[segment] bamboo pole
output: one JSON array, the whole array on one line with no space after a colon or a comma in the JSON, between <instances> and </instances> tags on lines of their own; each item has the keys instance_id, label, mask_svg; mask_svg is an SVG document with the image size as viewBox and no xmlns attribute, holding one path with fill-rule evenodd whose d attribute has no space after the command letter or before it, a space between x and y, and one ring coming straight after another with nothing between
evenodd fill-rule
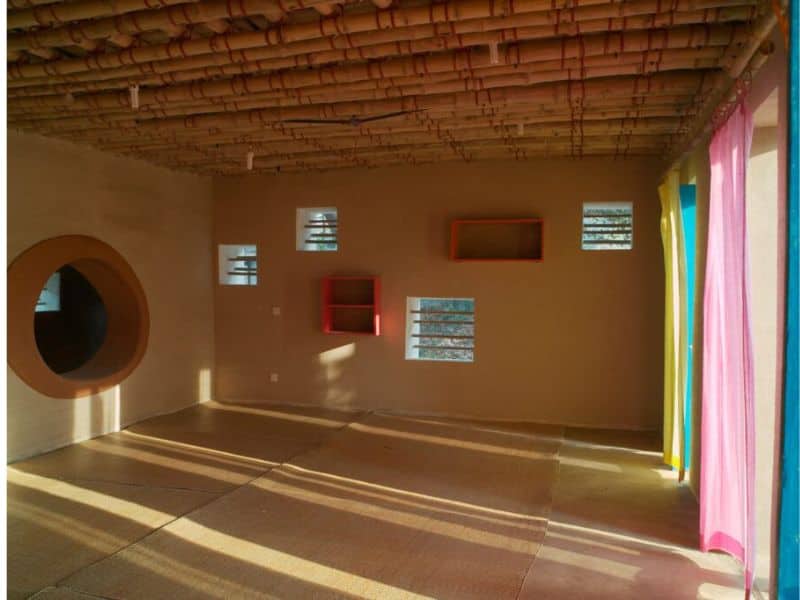
<instances>
[{"instance_id":1,"label":"bamboo pole","mask_svg":"<svg viewBox=\"0 0 800 600\"><path fill-rule=\"evenodd\" d=\"M305 96L349 90L343 84L367 81L389 81L389 87L398 88L431 74L467 72L478 78L482 70L491 71L490 53L481 46L461 50L421 56L387 59L377 68L368 63L338 65L325 69L284 71L258 76L241 76L223 80L213 80L140 90L139 106L163 106L182 101L226 97L250 97L258 93L302 89ZM745 39L746 30L742 27L717 26L706 32L707 45L699 50L693 47L696 34L692 27L683 27L654 35L650 32L625 32L526 42L507 46L501 56L503 65L514 67L548 61L564 65L568 59L572 65L578 62L577 69L608 65L609 49L624 49L623 55L634 56L630 63L662 65L679 64L678 68L691 68L687 61L720 56L723 45ZM16 109L46 107L73 111L129 107L128 90L116 93L76 95L69 102L63 94L8 99L9 113ZM677 49L688 49L688 55L672 52Z\"/></svg>"},{"instance_id":2,"label":"bamboo pole","mask_svg":"<svg viewBox=\"0 0 800 600\"><path fill-rule=\"evenodd\" d=\"M417 44L409 43L399 47L394 44L367 47L359 50L360 54L364 57L408 55L418 50L423 52L429 48L419 48ZM346 53L342 51L335 51L314 55L305 59L309 62L321 62L336 61L341 62L347 59ZM264 67L269 67L292 66L302 61L297 61L296 57L279 61L273 61L259 62L257 66ZM607 47L609 50L613 48L619 51L620 48L624 49L623 39L620 34L605 34L609 36L606 40L608 41ZM207 69L203 69L198 73L192 73L193 77L213 77L219 74L218 72L211 72ZM515 52L516 48L513 44L507 46L504 55L504 62L508 62L510 55L512 59ZM233 72L240 70L247 70L239 65L230 65L227 67L223 67L218 71ZM472 36L466 35L458 36L459 44L464 45L473 43ZM383 63L378 64L372 63L370 67L376 74L380 74L383 67ZM738 39L741 35L737 29L732 29L729 39ZM710 42L714 36L710 33L715 28L702 28ZM690 41L697 38L697 30L693 30L689 37ZM412 66L416 64L420 61L421 57L412 57ZM74 93L68 86L60 90L74 95ZM650 34L648 38L649 42L657 43L654 35ZM275 75L279 77L288 71L285 71ZM180 79L171 75L170 79ZM549 32L543 32L545 36ZM466 58L471 60L471 56ZM312 71L312 75L317 74ZM11 82L12 86L16 82ZM161 79L167 79L162 76ZM738 44L742 42L734 42ZM440 49L436 47L432 49ZM616 35L620 37L613 37Z\"/></svg>"},{"instance_id":3,"label":"bamboo pole","mask_svg":"<svg viewBox=\"0 0 800 600\"><path fill-rule=\"evenodd\" d=\"M386 159L373 160L364 165L345 160L320 166L312 164L307 164L302 161L286 162L278 166L266 167L259 166L250 171L246 171L236 162L230 161L225 164L205 168L176 165L171 167L176 170L206 176L235 176L248 175L275 176L287 174L314 172L324 173L333 169L341 170L355 168L375 168L412 166L416 168L434 165L443 162L464 162L463 158L459 155L440 153L428 153L418 156L399 156ZM484 150L471 154L468 162L477 160L490 161L527 160L537 158L552 158L570 160L569 154L561 154L527 149L523 155L511 154L504 150ZM626 158L651 158L658 151L633 149L627 153ZM615 153L606 149L585 149L583 157L607 156Z\"/></svg>"},{"instance_id":4,"label":"bamboo pole","mask_svg":"<svg viewBox=\"0 0 800 600\"><path fill-rule=\"evenodd\" d=\"M514 0L514 15L494 19L493 14L502 14L503 6L496 6L502 0L450 0L445 4L393 9L371 13L351 14L322 19L315 23L286 24L263 31L231 33L215 36L126 49L121 52L98 55L85 59L62 60L39 64L13 65L9 70L9 80L28 78L55 77L90 71L97 71L128 67L113 75L127 77L157 72L158 67L148 64L169 61L172 70L213 66L209 56L200 61L188 61L192 56L220 54L228 62L244 62L286 57L331 50L354 48L382 43L435 38L445 34L452 35L547 25L550 36L578 32L576 25L585 21L594 21L595 30L600 31L609 26L608 19L624 19L647 16L648 22L641 27L658 26L652 15L660 8L658 0L635 0L621 4L605 4L587 5L568 12L550 9L551 0ZM680 18L684 12L692 12L693 22L717 19L731 8L691 10L690 0L675 0L680 12L663 14L659 25L682 24ZM25 44L20 48L9 39L9 50L24 49ZM273 2L278 0L243 0L249 2ZM748 2L752 0L725 0L729 2ZM606 0L585 0L589 2L606 2ZM621 28L627 28L627 22L622 22ZM502 43L505 39L488 40ZM511 31L511 40L517 39Z\"/></svg>"},{"instance_id":5,"label":"bamboo pole","mask_svg":"<svg viewBox=\"0 0 800 600\"><path fill-rule=\"evenodd\" d=\"M226 76L291 68L300 65L314 65L321 69L327 63L340 63L352 58L353 50L336 50L280 59L251 61L242 63L229 63L223 55L208 55L187 60L204 63L210 60L221 63L217 66L193 69L114 79L116 75L128 73L128 68L102 72L91 71L69 77L70 83L53 85L42 79L9 81L9 96L76 93L83 91L101 91L109 88L125 89L134 84L145 86L159 86ZM412 51L424 52L446 48L463 48L473 41L469 35L460 35L454 38L430 40L422 44L384 44L358 48L357 53L363 58L389 58L412 55ZM599 30L611 35L610 31L617 30L621 32L647 28L654 23L658 24L668 17L656 16L652 18L613 19L609 21L583 23L581 31L588 33ZM507 29L498 31L501 39L539 39L552 37L552 30L549 26L539 28ZM187 66L183 60L154 63L150 67L163 70ZM704 39L704 34L696 29L693 41ZM619 49L613 37L609 39L609 48ZM513 44L506 44L506 53L513 51ZM703 16L701 12L692 17L699 22ZM381 69L382 65L372 65L376 69ZM109 77L109 79L94 79L98 77Z\"/></svg>"},{"instance_id":6,"label":"bamboo pole","mask_svg":"<svg viewBox=\"0 0 800 600\"><path fill-rule=\"evenodd\" d=\"M368 89L394 87L427 81L442 81L455 78L480 78L490 75L521 71L533 73L559 70L579 73L585 68L635 64L642 66L642 72L652 72L682 61L688 61L692 68L711 68L719 64L723 51L721 47L709 47L617 53L613 54L539 61L521 64L502 65L489 67L477 67L470 71L429 72L428 74L399 76L361 80L355 79L348 84L353 89ZM115 109L86 109L83 105L75 106L70 102L70 97L65 94L62 98L64 104L60 106L41 106L30 97L10 98L8 106L9 119L22 118L26 115L37 115L41 118L59 118L85 112L109 114L114 112L130 116L130 106L121 104ZM329 88L325 85L300 86L304 81L291 82L293 72L288 70L282 80L287 87L268 92L249 93L245 96L251 100L261 100L281 98L308 98ZM220 105L227 101L241 97L237 95L226 95L184 100L170 100L169 107L182 107L210 105ZM164 104L145 104L140 105L139 114L160 114L157 109ZM23 99L27 101L17 104L16 99Z\"/></svg>"},{"instance_id":7,"label":"bamboo pole","mask_svg":"<svg viewBox=\"0 0 800 600\"><path fill-rule=\"evenodd\" d=\"M558 145L548 144L543 140L535 140L513 147L502 142L486 141L478 145L470 144L460 148L443 148L438 145L421 146L403 145L381 149L369 149L369 152L334 152L326 151L259 157L254 157L254 166L279 168L288 163L298 161L319 166L332 163L340 163L345 159L367 167L373 161L385 158L418 158L431 153L438 156L449 153L469 162L476 153L483 153L487 151L498 151L510 158L524 158L529 151L537 151L554 156L581 156L588 150L598 152L602 150L605 154L623 156L631 152L647 152L657 155L663 143L663 138L643 136L643 139L625 140L622 145L613 140L601 145L591 144L584 146L578 146L567 141ZM166 155L148 156L148 160L171 166L192 166L196 168L213 168L218 165L228 163L232 164L241 163L244 171L244 156L217 154L187 157L183 155Z\"/></svg>"},{"instance_id":8,"label":"bamboo pole","mask_svg":"<svg viewBox=\"0 0 800 600\"><path fill-rule=\"evenodd\" d=\"M460 136L465 127L455 127L449 128L439 121L418 122L412 130L411 126L388 132L340 131L333 137L326 137L313 134L304 134L288 128L276 127L270 128L268 138L262 141L258 136L243 136L239 139L232 138L227 144L239 144L243 149L260 144L281 144L287 147L302 144L312 147L325 147L331 143L349 141L345 145L351 147L368 139L378 140L382 143L391 143L398 131L407 131L399 135L421 135L427 132L431 141L438 141L444 145L449 145ZM209 150L226 144L221 141L214 143L176 136L176 140L157 139L128 141L127 143L115 140L105 143L94 140L70 140L76 143L87 144L101 150L113 152L134 152L151 153L157 151ZM500 137L513 143L519 135L516 122L504 122L500 125L493 123L474 123L474 129L491 129L498 133L484 137ZM620 123L616 135L632 135L647 118L641 115L631 115L615 122ZM579 121L569 121L571 115L563 114L556 117L560 122L568 122L579 130L582 122L585 131L589 125L602 123L602 119L589 117ZM538 124L534 121L525 125L525 132ZM676 131L680 131L681 119L677 119ZM665 135L675 136L674 132L659 131ZM615 135L611 126L605 135Z\"/></svg>"},{"instance_id":9,"label":"bamboo pole","mask_svg":"<svg viewBox=\"0 0 800 600\"><path fill-rule=\"evenodd\" d=\"M109 122L101 118L90 118L77 123L49 122L36 128L24 128L17 124L10 125L15 128L63 137L75 141L89 142L107 140L198 139L225 134L238 135L253 133L254 129L249 122L227 123L224 128L217 127L179 128L164 130L157 128L141 129L137 120ZM424 112L425 117L455 124L458 120L499 119L515 119L527 116L540 120L544 118L570 118L573 112L572 105L552 105L543 103L500 106L471 105L432 107ZM624 117L635 117L652 108L663 110L672 108L677 116L683 116L696 113L696 90L689 90L680 95L671 94L631 97L588 97L581 99L583 114L590 115L594 112L617 111ZM272 129L280 133L298 131L302 134L317 136L319 131L332 132L345 126L316 126L286 122L276 121L254 131ZM392 118L394 119L359 127L361 131L377 131L385 127L392 127L403 122L410 122L418 112Z\"/></svg>"},{"instance_id":10,"label":"bamboo pole","mask_svg":"<svg viewBox=\"0 0 800 600\"><path fill-rule=\"evenodd\" d=\"M56 132L59 136L72 141L111 149L147 145L201 146L230 141L245 143L263 140L308 139L322 140L355 133L353 127L334 125L317 126L287 123L276 123L258 130L227 128L223 130L183 130L144 132L134 128L111 131L90 129L68 132ZM415 113L358 127L355 131L362 135L389 135L422 127L435 132L455 130L476 125L497 126L504 127L507 123L529 125L555 123L574 119L574 113L567 107L533 109L523 106L498 109L475 108L458 111ZM695 106L682 97L665 98L663 103L655 104L652 99L642 98L640 104L613 104L607 100L587 100L583 107L582 118L584 122L619 119L626 123L634 124L644 118L659 117L677 118L681 122L694 113Z\"/></svg>"},{"instance_id":11,"label":"bamboo pole","mask_svg":"<svg viewBox=\"0 0 800 600\"><path fill-rule=\"evenodd\" d=\"M274 168L287 161L303 161L307 163L324 164L330 162L339 162L342 156L356 157L368 161L387 155L393 155L401 153L411 155L423 155L427 152L442 153L442 145L437 143L427 144L400 144L378 148L359 148L339 153L326 149L262 157L257 155L254 159L254 167ZM517 143L517 148L524 150L537 150L551 153L556 152L569 155L577 149L570 139L560 140L533 138ZM209 154L188 160L181 156L169 155L158 155L158 162L191 164L195 166L211 166L225 160L233 161L240 157L234 156ZM500 149L513 154L511 148L504 140L481 140L462 144L461 150L465 155L487 149ZM638 136L630 140L624 148L642 150L646 149L656 152L663 147L664 136ZM583 148L602 149L610 153L621 150L618 140L611 139L607 136L586 136L583 140Z\"/></svg>"},{"instance_id":12,"label":"bamboo pole","mask_svg":"<svg viewBox=\"0 0 800 600\"><path fill-rule=\"evenodd\" d=\"M332 86L334 90L327 94L304 97L272 98L268 93L266 99L259 99L248 95L239 100L233 100L217 103L172 107L152 111L150 115L155 118L183 117L198 116L211 113L234 113L247 110L296 107L308 105L323 105L335 102L376 101L386 99L409 97L423 98L428 96L465 91L490 91L497 88L525 87L538 84L562 81L577 81L571 72L563 72L559 70L539 73L515 72L505 75L488 76L483 78L454 78L436 82L416 83L385 88L355 89L342 89L348 86ZM698 63L694 60L680 61L660 65L658 70L643 70L641 63L609 67L586 68L581 71L583 81L605 78L666 72L691 68ZM129 118L130 110L109 113L95 112L91 116L102 116L110 122ZM51 119L35 115L23 115L28 126ZM87 118L90 112L70 118ZM359 88L363 83L352 84Z\"/></svg>"},{"instance_id":13,"label":"bamboo pole","mask_svg":"<svg viewBox=\"0 0 800 600\"><path fill-rule=\"evenodd\" d=\"M261 108L298 106L311 103L318 104L319 97L309 97L307 102L289 102L277 100L270 94L264 94L262 98L254 94L241 101L230 101L226 99L209 104L190 103L172 106L168 109L155 109L143 111L137 114L138 121L172 117L231 112ZM442 74L438 83L427 86L421 96L431 93L443 93L449 90L460 91L466 89L482 90L517 85L528 85L532 82L528 74L515 73L507 78L495 77L459 79L458 75ZM22 112L8 115L8 121L11 126L31 128L47 128L55 123L64 119L65 115L56 113L48 114ZM398 97L397 90L416 91L414 86L404 86L387 89L367 89L332 95L332 101L354 101ZM115 111L69 113L69 118L103 118L107 123L126 122L130 120L130 109ZM560 72L544 72L536 74L536 81L541 82L570 81ZM600 70L585 70L586 80L604 75ZM685 66L678 63L674 63L666 68L662 68L657 72L665 72ZM642 73L640 64L629 65L633 74ZM372 85L372 82L362 82L357 86ZM615 69L614 73L618 75L622 72Z\"/></svg>"},{"instance_id":14,"label":"bamboo pole","mask_svg":"<svg viewBox=\"0 0 800 600\"><path fill-rule=\"evenodd\" d=\"M7 0L7 10L9 11L13 9L23 9L31 7L54 3L60 0Z\"/></svg>"},{"instance_id":15,"label":"bamboo pole","mask_svg":"<svg viewBox=\"0 0 800 600\"><path fill-rule=\"evenodd\" d=\"M632 134L618 134L597 136L589 133L579 137L570 137L568 130L559 140L540 136L517 137L512 139L499 136L455 139L443 144L436 138L421 136L393 139L389 141L377 140L364 141L356 146L336 145L297 144L283 148L265 148L257 146L227 147L191 151L181 148L179 155L169 151L148 151L148 156L154 161L168 161L170 157L179 156L185 161L199 162L242 159L251 151L257 159L275 159L282 160L297 156L304 158L325 158L326 155L335 156L359 154L365 157L373 157L382 152L395 150L399 148L405 151L415 151L428 148L437 148L459 146L457 151L466 153L473 148L490 147L523 148L541 145L558 145L574 149L577 154L586 145L594 146L593 139L602 140L606 145L622 149L630 145L660 148L668 141L670 135L643 131L638 131Z\"/></svg>"},{"instance_id":16,"label":"bamboo pole","mask_svg":"<svg viewBox=\"0 0 800 600\"><path fill-rule=\"evenodd\" d=\"M554 132L573 124L570 113L560 113L550 118L522 117L511 120L476 120L469 122L448 123L444 120L419 118L398 124L392 127L365 129L352 127L338 128L319 127L315 130L270 128L247 135L219 135L213 138L193 139L189 138L157 139L149 141L123 141L115 139L93 142L96 146L111 150L135 147L140 150L162 148L172 146L189 148L224 145L239 145L283 143L289 138L294 141L300 140L333 141L341 140L351 144L354 139L383 138L424 133L435 135L446 130L448 136L457 137L466 133L480 131L485 133L500 132L517 138L517 125L523 124L527 127L523 131L525 135L541 131ZM673 133L679 129L682 119L674 113L663 116L648 116L648 112L634 117L621 112L601 117L596 114L585 114L582 120L585 125L607 133L632 131L641 128L655 128L664 133Z\"/></svg>"},{"instance_id":17,"label":"bamboo pole","mask_svg":"<svg viewBox=\"0 0 800 600\"><path fill-rule=\"evenodd\" d=\"M516 134L516 126L510 125L499 127L476 126L450 131L447 136L440 136L436 130L421 129L388 135L362 135L357 132L332 138L318 139L296 138L288 142L282 139L273 139L262 141L218 143L211 145L188 145L109 146L97 145L99 149L116 151L165 152L176 150L188 153L206 152L211 151L240 156L252 150L258 156L277 154L290 154L318 144L324 145L330 150L346 150L356 147L364 149L400 144L416 144L437 141L448 143L459 143L491 139L510 141L519 144L534 138L541 139L557 138L568 139L575 133L575 123L560 122L553 124L527 127L521 136ZM672 136L679 124L679 119L641 119L636 121L628 120L589 121L583 123L580 129L580 136L628 136L647 135Z\"/></svg>"},{"instance_id":18,"label":"bamboo pole","mask_svg":"<svg viewBox=\"0 0 800 600\"><path fill-rule=\"evenodd\" d=\"M355 136L367 136L390 137L394 135L426 131L432 132L447 131L454 134L461 130L476 128L491 128L515 134L518 126L539 128L558 125L569 121L572 115L568 110L555 113L503 113L489 117L434 118L403 121L395 126L350 128L329 126L313 128L272 127L255 132L228 132L198 136L171 135L163 137L141 138L128 137L98 138L81 138L80 141L91 141L92 145L110 151L132 148L143 150L168 147L183 147L192 148L225 144L246 144L280 142L289 137L293 139L311 139L320 141L337 138L351 138ZM655 107L636 110L626 109L604 110L585 110L581 116L584 123L601 123L608 121L619 124L621 131L627 131L645 120L660 126L665 123L673 123L677 132L685 120L685 114L672 107Z\"/></svg>"},{"instance_id":19,"label":"bamboo pole","mask_svg":"<svg viewBox=\"0 0 800 600\"><path fill-rule=\"evenodd\" d=\"M238 0L234 3L226 0L200 0L193 3L182 3L156 10L142 10L111 17L91 19L73 24L9 35L7 39L9 50L22 50L73 45L85 40L103 39L118 34L134 34L155 30L167 30L172 27L230 18L258 15L263 15L273 23L282 19L286 12L298 10L329 2L329 0L258 0Z\"/></svg>"},{"instance_id":20,"label":"bamboo pole","mask_svg":"<svg viewBox=\"0 0 800 600\"><path fill-rule=\"evenodd\" d=\"M156 7L160 8L177 4L181 4L191 0L78 0L71 2L54 2L11 11L7 15L7 29L13 29L31 27L44 27L63 24L72 21L119 15Z\"/></svg>"},{"instance_id":21,"label":"bamboo pole","mask_svg":"<svg viewBox=\"0 0 800 600\"><path fill-rule=\"evenodd\" d=\"M403 163L416 164L427 159L434 160L462 160L468 162L477 159L495 158L523 160L533 156L568 157L601 154L621 157L644 154L655 155L659 154L661 142L656 139L613 140L606 138L584 138L582 146L578 147L570 140L546 141L537 140L530 144L514 145L498 141L493 141L479 145L457 145L447 146L432 144L407 147L394 146L366 153L321 151L254 160L256 170L267 169L283 170L295 165L303 165L303 169L316 168L339 168L347 164L368 167L391 163ZM174 168L181 166L198 170L237 173L244 173L242 157L216 156L208 153L205 160L188 161L179 156L158 158ZM153 160L146 155L137 157ZM125 154L132 157L137 154Z\"/></svg>"},{"instance_id":22,"label":"bamboo pole","mask_svg":"<svg viewBox=\"0 0 800 600\"><path fill-rule=\"evenodd\" d=\"M43 27L61 25L75 21L119 15L147 9L160 8L200 0L78 0L71 2L50 2L7 12L7 30L31 27ZM330 3L313 5L320 14L327 16L334 12L336 4ZM383 9L387 3L383 0L378 0L374 3Z\"/></svg>"},{"instance_id":23,"label":"bamboo pole","mask_svg":"<svg viewBox=\"0 0 800 600\"><path fill-rule=\"evenodd\" d=\"M777 20L775 13L769 9L752 27L752 35L747 45L736 52L727 69L717 74L713 87L685 135L678 139L666 150L667 164L679 164L693 149L699 142L707 136L717 124L713 118L715 110L728 98L737 96L737 81L746 70L752 76L760 69L775 49L769 44L765 42L776 26Z\"/></svg>"},{"instance_id":24,"label":"bamboo pole","mask_svg":"<svg viewBox=\"0 0 800 600\"><path fill-rule=\"evenodd\" d=\"M394 99L341 102L319 105L244 110L239 112L203 114L195 116L133 121L139 129L222 127L237 124L256 126L271 122L300 118L326 119L435 108L443 106L488 106L534 102L576 102L593 94L625 97L692 92L707 85L699 73L665 72L647 76L602 79L585 81L571 81L525 87L500 87L493 89L403 97ZM102 118L77 117L64 119L52 124L54 130L67 130L71 128L81 128L96 123L113 127L114 123Z\"/></svg>"}]
</instances>

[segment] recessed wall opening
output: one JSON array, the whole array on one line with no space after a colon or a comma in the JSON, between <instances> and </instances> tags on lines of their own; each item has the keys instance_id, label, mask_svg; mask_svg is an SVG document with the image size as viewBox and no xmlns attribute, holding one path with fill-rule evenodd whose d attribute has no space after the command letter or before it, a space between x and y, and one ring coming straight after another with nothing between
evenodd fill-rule
<instances>
[{"instance_id":1,"label":"recessed wall opening","mask_svg":"<svg viewBox=\"0 0 800 600\"><path fill-rule=\"evenodd\" d=\"M27 249L13 261L8 270L9 289L15 290L8 303L8 350L9 364L18 377L42 394L56 398L74 398L98 393L122 382L137 366L146 351L149 328L149 313L143 289L131 267L117 251L100 240L86 236L62 236L45 240Z\"/></svg>"},{"instance_id":2,"label":"recessed wall opening","mask_svg":"<svg viewBox=\"0 0 800 600\"><path fill-rule=\"evenodd\" d=\"M108 319L106 308L97 290L78 270L69 265L65 265L52 274L42 291L34 313L34 331L37 347L43 360L52 371L58 374L64 374L82 367L98 352L106 339Z\"/></svg>"}]
</instances>

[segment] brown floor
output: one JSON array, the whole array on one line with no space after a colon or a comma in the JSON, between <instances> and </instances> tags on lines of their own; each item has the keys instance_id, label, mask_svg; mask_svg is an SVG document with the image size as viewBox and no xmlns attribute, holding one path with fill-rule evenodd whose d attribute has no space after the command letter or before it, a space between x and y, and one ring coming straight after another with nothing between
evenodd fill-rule
<instances>
[{"instance_id":1,"label":"brown floor","mask_svg":"<svg viewBox=\"0 0 800 600\"><path fill-rule=\"evenodd\" d=\"M98 598L347 598L626 599L741 598L737 566L722 556L695 552L697 507L687 488L658 463L657 441L646 435L345 412L273 406L236 406L208 403L10 466L8 486L8 597L59 600Z\"/></svg>"}]
</instances>

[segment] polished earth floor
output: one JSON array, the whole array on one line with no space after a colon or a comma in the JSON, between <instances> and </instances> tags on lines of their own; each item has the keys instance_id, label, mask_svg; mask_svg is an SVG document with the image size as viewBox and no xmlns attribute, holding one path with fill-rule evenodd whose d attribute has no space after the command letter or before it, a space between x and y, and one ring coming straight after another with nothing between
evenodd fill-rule
<instances>
[{"instance_id":1,"label":"polished earth floor","mask_svg":"<svg viewBox=\"0 0 800 600\"><path fill-rule=\"evenodd\" d=\"M696 552L697 506L687 487L660 464L656 440L648 435L411 417L279 406L205 404L147 421L118 432L8 466L8 589L10 598L63 599L302 598L593 599L741 599L739 569L725 557Z\"/></svg>"}]
</instances>

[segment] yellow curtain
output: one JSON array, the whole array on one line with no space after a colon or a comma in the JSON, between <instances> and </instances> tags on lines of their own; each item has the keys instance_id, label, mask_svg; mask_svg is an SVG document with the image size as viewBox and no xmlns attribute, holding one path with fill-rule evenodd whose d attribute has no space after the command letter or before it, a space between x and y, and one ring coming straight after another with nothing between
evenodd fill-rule
<instances>
[{"instance_id":1,"label":"yellow curtain","mask_svg":"<svg viewBox=\"0 0 800 600\"><path fill-rule=\"evenodd\" d=\"M658 189L662 208L661 231L664 250L665 282L664 374L664 417L663 454L665 463L681 471L681 477L685 468L684 443L684 395L686 379L687 337L687 317L684 299L686 291L684 239L680 211L678 171L670 171Z\"/></svg>"}]
</instances>

